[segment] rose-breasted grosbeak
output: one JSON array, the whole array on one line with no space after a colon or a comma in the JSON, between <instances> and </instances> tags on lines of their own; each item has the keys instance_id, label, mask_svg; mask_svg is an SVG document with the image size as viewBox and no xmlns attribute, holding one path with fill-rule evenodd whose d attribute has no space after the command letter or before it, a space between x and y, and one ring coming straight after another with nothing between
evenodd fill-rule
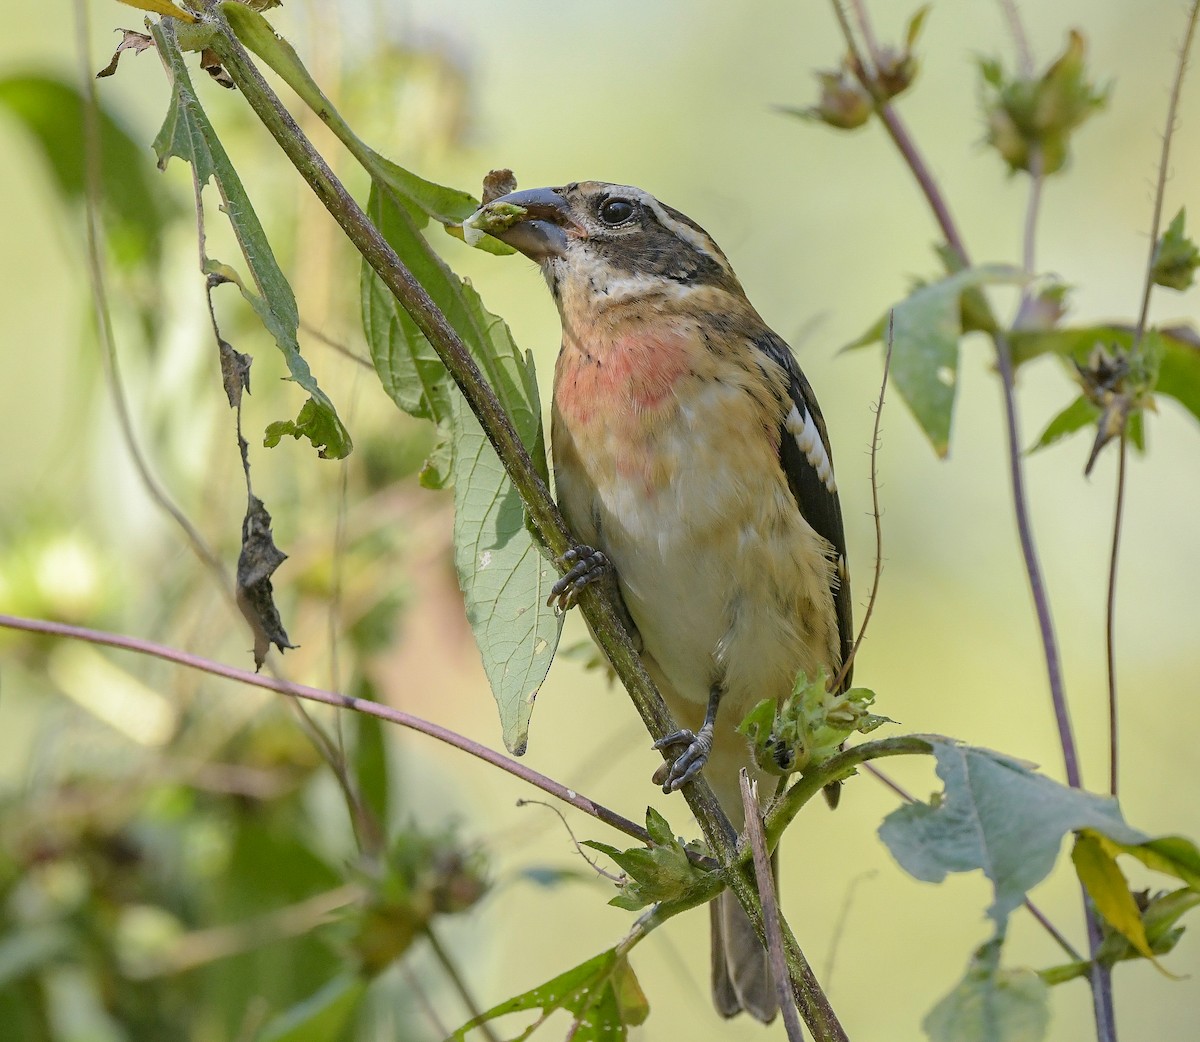
<instances>
[{"instance_id":1,"label":"rose-breasted grosbeak","mask_svg":"<svg viewBox=\"0 0 1200 1042\"><path fill-rule=\"evenodd\" d=\"M641 189L584 181L557 188L515 192L496 201L524 207L524 216L496 235L539 263L560 311L563 333L553 392L552 445L558 500L579 547L556 592L568 605L578 587L611 565L646 666L678 721L687 728L659 744L678 753L656 777L668 792L681 786L702 768L734 826L744 823L737 770L753 766L747 743L734 729L750 709L765 697L786 698L799 672L836 674L851 645L851 609L842 518L826 430L814 394L788 347L757 315L721 250L701 227ZM713 904L713 990L718 1011L728 1017L744 1009L765 1022L778 1008L765 953L737 901L726 893Z\"/></svg>"}]
</instances>

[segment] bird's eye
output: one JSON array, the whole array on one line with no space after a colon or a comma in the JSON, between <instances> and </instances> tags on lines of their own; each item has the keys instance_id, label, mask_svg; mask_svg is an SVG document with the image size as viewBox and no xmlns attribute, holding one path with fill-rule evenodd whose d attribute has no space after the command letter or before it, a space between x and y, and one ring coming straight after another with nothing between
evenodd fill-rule
<instances>
[{"instance_id":1,"label":"bird's eye","mask_svg":"<svg viewBox=\"0 0 1200 1042\"><path fill-rule=\"evenodd\" d=\"M621 198L608 198L600 206L597 214L603 223L611 227L615 227L628 221L633 217L635 210L634 205L631 201Z\"/></svg>"}]
</instances>

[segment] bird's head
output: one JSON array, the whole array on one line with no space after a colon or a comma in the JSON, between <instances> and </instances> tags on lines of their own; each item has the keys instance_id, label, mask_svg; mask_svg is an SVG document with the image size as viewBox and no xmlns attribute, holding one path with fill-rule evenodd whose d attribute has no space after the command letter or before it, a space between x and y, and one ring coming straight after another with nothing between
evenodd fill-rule
<instances>
[{"instance_id":1,"label":"bird's head","mask_svg":"<svg viewBox=\"0 0 1200 1042\"><path fill-rule=\"evenodd\" d=\"M495 200L488 206L502 212L518 207L524 212L489 232L539 263L563 314L586 299L608 303L651 297L681 298L709 288L742 297L742 290L726 257L705 230L678 211L662 203L647 192L634 187L591 181L562 186L518 191Z\"/></svg>"}]
</instances>

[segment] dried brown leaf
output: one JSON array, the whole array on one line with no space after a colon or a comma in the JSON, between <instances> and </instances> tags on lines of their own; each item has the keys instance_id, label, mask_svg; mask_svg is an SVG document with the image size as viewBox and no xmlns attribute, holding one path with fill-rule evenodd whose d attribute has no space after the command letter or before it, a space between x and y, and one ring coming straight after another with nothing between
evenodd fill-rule
<instances>
[{"instance_id":1,"label":"dried brown leaf","mask_svg":"<svg viewBox=\"0 0 1200 1042\"><path fill-rule=\"evenodd\" d=\"M261 668L270 645L274 644L280 651L296 647L290 643L273 598L272 575L288 556L278 549L273 540L270 515L262 501L251 493L243 525L242 547L238 562L236 599L239 609L250 625L255 637L254 656L256 669Z\"/></svg>"},{"instance_id":2,"label":"dried brown leaf","mask_svg":"<svg viewBox=\"0 0 1200 1042\"><path fill-rule=\"evenodd\" d=\"M120 57L125 50L131 50L136 54L154 46L152 37L129 29L117 29L116 31L123 34L122 40L114 52L110 63L96 75L96 78L103 78L113 76L117 70Z\"/></svg>"},{"instance_id":3,"label":"dried brown leaf","mask_svg":"<svg viewBox=\"0 0 1200 1042\"><path fill-rule=\"evenodd\" d=\"M508 169L491 170L483 179L481 206L489 203L516 190L517 182L512 170Z\"/></svg>"}]
</instances>

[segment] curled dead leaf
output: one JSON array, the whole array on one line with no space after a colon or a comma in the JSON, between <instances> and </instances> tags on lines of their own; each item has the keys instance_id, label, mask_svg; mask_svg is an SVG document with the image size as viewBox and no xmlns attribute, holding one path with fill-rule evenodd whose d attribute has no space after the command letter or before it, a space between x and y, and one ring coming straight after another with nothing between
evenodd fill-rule
<instances>
[{"instance_id":1,"label":"curled dead leaf","mask_svg":"<svg viewBox=\"0 0 1200 1042\"><path fill-rule=\"evenodd\" d=\"M106 67L96 74L96 78L103 78L113 76L117 70L120 57L124 51L131 50L136 54L154 46L152 38L148 35L127 29L117 29L116 31L122 33L122 40L114 52L110 62Z\"/></svg>"},{"instance_id":2,"label":"curled dead leaf","mask_svg":"<svg viewBox=\"0 0 1200 1042\"><path fill-rule=\"evenodd\" d=\"M271 528L271 518L262 501L250 493L242 533L242 546L238 561L236 597L238 607L252 628L255 640L254 653L256 669L260 668L272 643L281 651L297 646L290 643L273 598L272 574L288 558L274 543Z\"/></svg>"},{"instance_id":3,"label":"curled dead leaf","mask_svg":"<svg viewBox=\"0 0 1200 1042\"><path fill-rule=\"evenodd\" d=\"M481 205L485 205L516 190L517 182L512 170L508 169L490 170L483 180Z\"/></svg>"}]
</instances>

